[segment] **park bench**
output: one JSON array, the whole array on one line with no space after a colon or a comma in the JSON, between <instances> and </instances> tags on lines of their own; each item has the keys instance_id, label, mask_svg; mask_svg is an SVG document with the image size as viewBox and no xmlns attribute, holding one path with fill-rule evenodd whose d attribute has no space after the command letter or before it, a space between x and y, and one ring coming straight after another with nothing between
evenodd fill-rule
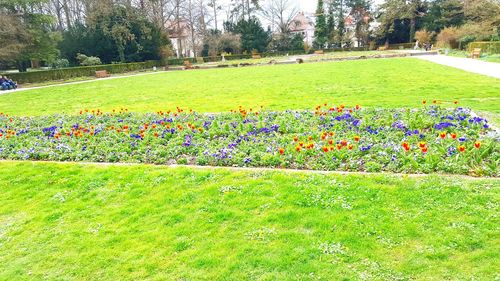
<instances>
[{"instance_id":1,"label":"park bench","mask_svg":"<svg viewBox=\"0 0 500 281\"><path fill-rule=\"evenodd\" d=\"M261 55L257 54L253 54L252 57L252 59L261 59L262 58Z\"/></svg>"},{"instance_id":2,"label":"park bench","mask_svg":"<svg viewBox=\"0 0 500 281\"><path fill-rule=\"evenodd\" d=\"M472 52L472 55L471 55L473 59L476 58L480 58L481 52L481 48L474 48Z\"/></svg>"},{"instance_id":3,"label":"park bench","mask_svg":"<svg viewBox=\"0 0 500 281\"><path fill-rule=\"evenodd\" d=\"M314 52L314 54L321 55L325 54L324 53L324 51L322 50L318 50Z\"/></svg>"},{"instance_id":4,"label":"park bench","mask_svg":"<svg viewBox=\"0 0 500 281\"><path fill-rule=\"evenodd\" d=\"M95 77L98 78L105 78L110 76L110 74L108 74L107 70L98 70L100 71L95 71Z\"/></svg>"},{"instance_id":5,"label":"park bench","mask_svg":"<svg viewBox=\"0 0 500 281\"><path fill-rule=\"evenodd\" d=\"M184 68L184 69L188 70L186 69L192 69L193 67L190 61L189 60L185 60L183 64Z\"/></svg>"}]
</instances>

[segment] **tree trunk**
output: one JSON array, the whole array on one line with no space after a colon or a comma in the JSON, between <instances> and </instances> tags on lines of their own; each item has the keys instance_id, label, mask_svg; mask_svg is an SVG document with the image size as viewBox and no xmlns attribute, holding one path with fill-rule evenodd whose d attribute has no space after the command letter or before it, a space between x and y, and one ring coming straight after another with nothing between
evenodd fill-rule
<instances>
[{"instance_id":1,"label":"tree trunk","mask_svg":"<svg viewBox=\"0 0 500 281\"><path fill-rule=\"evenodd\" d=\"M217 1L215 0L212 1L214 13L215 29L216 30L218 30L217 13Z\"/></svg>"},{"instance_id":2,"label":"tree trunk","mask_svg":"<svg viewBox=\"0 0 500 281\"><path fill-rule=\"evenodd\" d=\"M412 43L414 39L415 33L415 29L416 21L415 17L414 17L410 19L410 31L409 42Z\"/></svg>"},{"instance_id":3,"label":"tree trunk","mask_svg":"<svg viewBox=\"0 0 500 281\"><path fill-rule=\"evenodd\" d=\"M63 0L63 7L65 15L66 21L66 27L67 29L71 28L71 16L67 0Z\"/></svg>"}]
</instances>

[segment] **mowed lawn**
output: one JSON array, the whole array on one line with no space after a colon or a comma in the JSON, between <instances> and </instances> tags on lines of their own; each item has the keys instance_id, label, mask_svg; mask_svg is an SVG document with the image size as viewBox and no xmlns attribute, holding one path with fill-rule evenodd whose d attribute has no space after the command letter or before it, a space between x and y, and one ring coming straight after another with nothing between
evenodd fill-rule
<instances>
[{"instance_id":1,"label":"mowed lawn","mask_svg":"<svg viewBox=\"0 0 500 281\"><path fill-rule=\"evenodd\" d=\"M0 95L0 112L16 115L44 115L58 113L75 114L82 109L99 109L106 111L127 107L130 111L145 112L173 109L177 106L203 112L219 112L237 108L241 105L248 108L262 106L269 109L279 110L292 109L308 109L325 102L337 104L353 105L357 104L373 107L419 107L423 98L430 102L435 99L445 101L444 106L451 106L454 100L459 100L461 106L471 107L478 111L486 111L496 114L500 114L500 80L470 73L452 68L412 58L401 58L397 59L376 59L353 61L317 63L297 65L285 65L172 72L128 78L101 81L82 84L61 86Z\"/></svg>"},{"instance_id":2,"label":"mowed lawn","mask_svg":"<svg viewBox=\"0 0 500 281\"><path fill-rule=\"evenodd\" d=\"M96 166L92 165L0 162L0 280L473 280L493 280L498 277L500 244L498 215L500 194L498 180L434 176L416 178L382 175L331 175L253 171L203 170L146 166Z\"/></svg>"}]
</instances>

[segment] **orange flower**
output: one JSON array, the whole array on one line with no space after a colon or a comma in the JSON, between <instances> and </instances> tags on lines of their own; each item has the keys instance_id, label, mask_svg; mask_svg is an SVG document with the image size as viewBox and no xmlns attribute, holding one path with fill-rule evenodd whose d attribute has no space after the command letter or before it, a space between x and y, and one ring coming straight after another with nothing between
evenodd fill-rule
<instances>
[{"instance_id":1,"label":"orange flower","mask_svg":"<svg viewBox=\"0 0 500 281\"><path fill-rule=\"evenodd\" d=\"M346 140L342 140L341 143L341 145L345 147L346 145L347 147L347 141Z\"/></svg>"},{"instance_id":2,"label":"orange flower","mask_svg":"<svg viewBox=\"0 0 500 281\"><path fill-rule=\"evenodd\" d=\"M332 137L333 137L334 133L333 132L329 132L329 136Z\"/></svg>"},{"instance_id":3,"label":"orange flower","mask_svg":"<svg viewBox=\"0 0 500 281\"><path fill-rule=\"evenodd\" d=\"M337 144L337 149L340 150L342 149L342 145L341 144Z\"/></svg>"},{"instance_id":4,"label":"orange flower","mask_svg":"<svg viewBox=\"0 0 500 281\"><path fill-rule=\"evenodd\" d=\"M479 149L481 146L481 142L477 141L476 141L474 145L476 149Z\"/></svg>"},{"instance_id":5,"label":"orange flower","mask_svg":"<svg viewBox=\"0 0 500 281\"><path fill-rule=\"evenodd\" d=\"M331 145L333 144L333 140L329 140L328 142L330 146Z\"/></svg>"},{"instance_id":6,"label":"orange flower","mask_svg":"<svg viewBox=\"0 0 500 281\"><path fill-rule=\"evenodd\" d=\"M440 138L444 139L445 138L446 138L447 133L446 132L442 132L439 134Z\"/></svg>"},{"instance_id":7,"label":"orange flower","mask_svg":"<svg viewBox=\"0 0 500 281\"><path fill-rule=\"evenodd\" d=\"M403 144L402 145L405 150L408 151L410 150L410 146L408 142L403 142Z\"/></svg>"},{"instance_id":8,"label":"orange flower","mask_svg":"<svg viewBox=\"0 0 500 281\"><path fill-rule=\"evenodd\" d=\"M451 133L451 137L452 139L456 139L457 138L457 134L453 133Z\"/></svg>"},{"instance_id":9,"label":"orange flower","mask_svg":"<svg viewBox=\"0 0 500 281\"><path fill-rule=\"evenodd\" d=\"M301 150L301 146L298 146L295 148L297 152L300 152Z\"/></svg>"},{"instance_id":10,"label":"orange flower","mask_svg":"<svg viewBox=\"0 0 500 281\"><path fill-rule=\"evenodd\" d=\"M426 147L426 143L424 142L420 142L419 145L420 148L422 148Z\"/></svg>"},{"instance_id":11,"label":"orange flower","mask_svg":"<svg viewBox=\"0 0 500 281\"><path fill-rule=\"evenodd\" d=\"M310 142L312 140L312 136L309 136L308 139Z\"/></svg>"},{"instance_id":12,"label":"orange flower","mask_svg":"<svg viewBox=\"0 0 500 281\"><path fill-rule=\"evenodd\" d=\"M322 149L326 154L329 150L329 148L327 147L323 147Z\"/></svg>"},{"instance_id":13,"label":"orange flower","mask_svg":"<svg viewBox=\"0 0 500 281\"><path fill-rule=\"evenodd\" d=\"M421 102L425 105L427 102L428 101L424 100Z\"/></svg>"},{"instance_id":14,"label":"orange flower","mask_svg":"<svg viewBox=\"0 0 500 281\"><path fill-rule=\"evenodd\" d=\"M155 137L158 137L159 135L156 131L154 134Z\"/></svg>"},{"instance_id":15,"label":"orange flower","mask_svg":"<svg viewBox=\"0 0 500 281\"><path fill-rule=\"evenodd\" d=\"M456 100L455 99L454 104L458 104L458 100Z\"/></svg>"},{"instance_id":16,"label":"orange flower","mask_svg":"<svg viewBox=\"0 0 500 281\"><path fill-rule=\"evenodd\" d=\"M351 150L353 149L353 145L351 144L349 144L348 149Z\"/></svg>"},{"instance_id":17,"label":"orange flower","mask_svg":"<svg viewBox=\"0 0 500 281\"><path fill-rule=\"evenodd\" d=\"M298 137L294 137L293 140L295 142L299 141L298 140Z\"/></svg>"},{"instance_id":18,"label":"orange flower","mask_svg":"<svg viewBox=\"0 0 500 281\"><path fill-rule=\"evenodd\" d=\"M459 151L461 152L465 152L466 151L466 147L464 145L460 145L462 146L459 146Z\"/></svg>"},{"instance_id":19,"label":"orange flower","mask_svg":"<svg viewBox=\"0 0 500 281\"><path fill-rule=\"evenodd\" d=\"M279 150L279 154L282 155L284 154L285 150L284 148L280 148Z\"/></svg>"},{"instance_id":20,"label":"orange flower","mask_svg":"<svg viewBox=\"0 0 500 281\"><path fill-rule=\"evenodd\" d=\"M360 136L354 136L354 139L357 143L360 139Z\"/></svg>"},{"instance_id":21,"label":"orange flower","mask_svg":"<svg viewBox=\"0 0 500 281\"><path fill-rule=\"evenodd\" d=\"M424 153L427 153L428 151L428 147L424 147L422 149L421 147L421 151Z\"/></svg>"}]
</instances>

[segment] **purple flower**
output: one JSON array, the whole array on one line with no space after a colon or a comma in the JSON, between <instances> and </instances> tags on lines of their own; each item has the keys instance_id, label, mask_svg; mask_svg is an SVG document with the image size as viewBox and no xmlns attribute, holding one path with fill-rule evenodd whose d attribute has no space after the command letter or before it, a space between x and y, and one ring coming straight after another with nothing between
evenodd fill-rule
<instances>
[{"instance_id":1,"label":"purple flower","mask_svg":"<svg viewBox=\"0 0 500 281\"><path fill-rule=\"evenodd\" d=\"M192 144L192 136L190 135L186 135L184 141L184 143L182 145L185 147L190 147Z\"/></svg>"}]
</instances>

